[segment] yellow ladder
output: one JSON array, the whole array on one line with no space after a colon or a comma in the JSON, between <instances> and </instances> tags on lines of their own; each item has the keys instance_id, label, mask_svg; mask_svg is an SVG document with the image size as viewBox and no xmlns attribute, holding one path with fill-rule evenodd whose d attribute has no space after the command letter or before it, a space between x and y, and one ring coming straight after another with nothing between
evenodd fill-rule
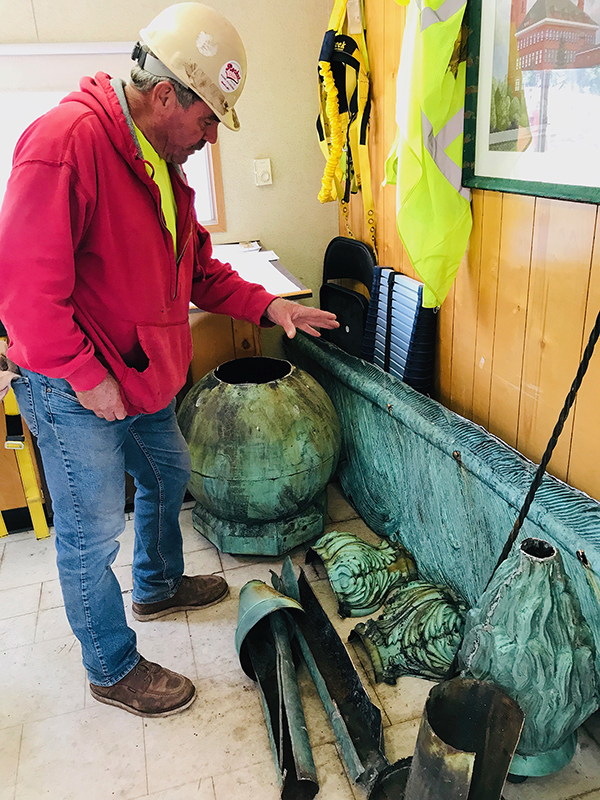
<instances>
[{"instance_id":1,"label":"yellow ladder","mask_svg":"<svg viewBox=\"0 0 600 800\"><path fill-rule=\"evenodd\" d=\"M43 539L49 537L49 530L43 507L43 497L37 479L31 447L23 432L23 425L14 391L10 389L4 400L4 404L7 426L7 434L4 447L15 452L18 467L27 505L29 510L35 534L37 539ZM0 538L9 534L4 520L0 511Z\"/></svg>"}]
</instances>

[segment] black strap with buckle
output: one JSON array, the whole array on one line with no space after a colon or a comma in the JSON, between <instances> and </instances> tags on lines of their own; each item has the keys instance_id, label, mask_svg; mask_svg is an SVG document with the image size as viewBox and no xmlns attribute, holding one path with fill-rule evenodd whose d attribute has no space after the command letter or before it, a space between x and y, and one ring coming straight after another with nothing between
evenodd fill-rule
<instances>
[{"instance_id":1,"label":"black strap with buckle","mask_svg":"<svg viewBox=\"0 0 600 800\"><path fill-rule=\"evenodd\" d=\"M22 419L19 414L13 415L6 414L5 418L6 424L6 428L5 449L17 450L23 449L25 445L25 439L23 429Z\"/></svg>"}]
</instances>

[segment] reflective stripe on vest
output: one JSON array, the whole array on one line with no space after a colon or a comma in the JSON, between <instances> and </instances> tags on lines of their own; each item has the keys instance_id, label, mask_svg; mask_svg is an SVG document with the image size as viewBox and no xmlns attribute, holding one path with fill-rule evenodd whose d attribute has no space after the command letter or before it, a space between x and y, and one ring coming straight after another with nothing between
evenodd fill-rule
<instances>
[{"instance_id":1,"label":"reflective stripe on vest","mask_svg":"<svg viewBox=\"0 0 600 800\"><path fill-rule=\"evenodd\" d=\"M441 22L446 22L462 8L466 6L465 0L445 0L439 8L435 10L427 6L423 8L422 0L417 0L417 4L421 11L421 33L432 25Z\"/></svg>"},{"instance_id":2,"label":"reflective stripe on vest","mask_svg":"<svg viewBox=\"0 0 600 800\"><path fill-rule=\"evenodd\" d=\"M466 200L470 200L471 194L469 189L462 186L462 168L449 157L445 151L463 132L464 120L464 105L444 126L435 137L433 133L433 126L423 111L421 110L423 139L425 146L439 170L449 182Z\"/></svg>"}]
</instances>

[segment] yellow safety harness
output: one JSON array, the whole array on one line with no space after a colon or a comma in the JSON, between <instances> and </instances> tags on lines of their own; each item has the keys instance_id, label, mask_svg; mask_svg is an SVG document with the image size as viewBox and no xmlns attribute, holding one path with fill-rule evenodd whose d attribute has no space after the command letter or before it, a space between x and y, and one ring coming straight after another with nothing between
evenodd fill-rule
<instances>
[{"instance_id":1,"label":"yellow safety harness","mask_svg":"<svg viewBox=\"0 0 600 800\"><path fill-rule=\"evenodd\" d=\"M50 534L43 507L43 499L36 475L34 463L30 445L24 434L23 424L14 392L11 388L3 400L6 420L6 436L4 447L15 452L16 458L27 506L29 510L35 534L37 539L47 538ZM0 512L0 537L8 535L6 524Z\"/></svg>"},{"instance_id":2,"label":"yellow safety harness","mask_svg":"<svg viewBox=\"0 0 600 800\"><path fill-rule=\"evenodd\" d=\"M368 138L370 107L369 80L369 66L365 35L362 0L336 0L324 39L319 59L319 89L320 111L317 126L320 146L327 160L318 199L323 203L339 200L349 237L355 238L350 227L348 206L350 195L361 191L368 234L371 245L376 254L376 228L368 149Z\"/></svg>"}]
</instances>

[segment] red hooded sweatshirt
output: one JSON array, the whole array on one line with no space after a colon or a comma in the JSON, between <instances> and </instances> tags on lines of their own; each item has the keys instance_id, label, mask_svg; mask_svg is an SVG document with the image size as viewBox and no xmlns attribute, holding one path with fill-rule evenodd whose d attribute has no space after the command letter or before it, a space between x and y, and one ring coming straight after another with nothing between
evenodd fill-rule
<instances>
[{"instance_id":1,"label":"red hooded sweatshirt","mask_svg":"<svg viewBox=\"0 0 600 800\"><path fill-rule=\"evenodd\" d=\"M276 297L258 285L245 282L231 267L213 259L209 233L197 223L193 205L193 192L180 168L169 166L177 210L177 259L171 237L162 217L159 188L149 176L131 124L122 82L100 73L81 80L80 90L65 97L58 106L33 123L20 138L13 159L13 168L0 214L0 317L10 336L9 357L20 366L53 378L66 378L76 392L96 387L109 372L118 380L127 414L152 413L165 407L184 384L192 354L188 315L190 300L203 310L226 314L259 324L268 304Z\"/></svg>"}]
</instances>

